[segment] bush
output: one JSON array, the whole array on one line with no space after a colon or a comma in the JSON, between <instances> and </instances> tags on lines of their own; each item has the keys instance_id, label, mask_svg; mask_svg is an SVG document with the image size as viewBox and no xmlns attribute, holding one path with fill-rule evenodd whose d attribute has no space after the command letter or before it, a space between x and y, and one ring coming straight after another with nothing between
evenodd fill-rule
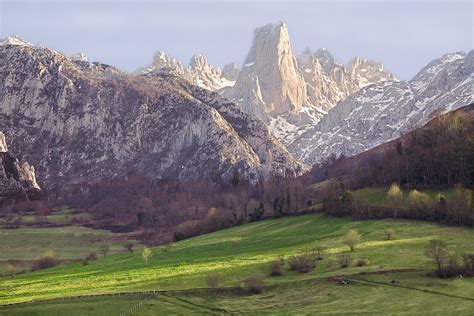
<instances>
[{"instance_id":1,"label":"bush","mask_svg":"<svg viewBox=\"0 0 474 316\"><path fill-rule=\"evenodd\" d=\"M219 295L218 294L220 290L221 284L223 281L223 276L217 273L211 273L207 275L206 280L206 284L211 288L212 288L215 295Z\"/></svg>"},{"instance_id":2,"label":"bush","mask_svg":"<svg viewBox=\"0 0 474 316\"><path fill-rule=\"evenodd\" d=\"M273 276L281 276L282 274L282 263L281 261L277 259L278 260L273 261L271 265L271 271L270 275Z\"/></svg>"},{"instance_id":3,"label":"bush","mask_svg":"<svg viewBox=\"0 0 474 316\"><path fill-rule=\"evenodd\" d=\"M245 283L245 289L247 293L252 294L259 294L263 291L264 287L264 281L262 277L258 276L253 276L248 278L247 278L244 283Z\"/></svg>"},{"instance_id":4,"label":"bush","mask_svg":"<svg viewBox=\"0 0 474 316\"><path fill-rule=\"evenodd\" d=\"M335 271L336 269L336 262L334 260L330 259L329 261L328 259L328 263L327 265L328 271Z\"/></svg>"},{"instance_id":5,"label":"bush","mask_svg":"<svg viewBox=\"0 0 474 316\"><path fill-rule=\"evenodd\" d=\"M356 266L360 267L363 267L369 264L369 261L367 260L368 259L362 258L358 260L357 259Z\"/></svg>"},{"instance_id":6,"label":"bush","mask_svg":"<svg viewBox=\"0 0 474 316\"><path fill-rule=\"evenodd\" d=\"M8 264L5 270L4 275L5 276L10 276L16 274L18 271L17 267L12 264Z\"/></svg>"},{"instance_id":7,"label":"bush","mask_svg":"<svg viewBox=\"0 0 474 316\"><path fill-rule=\"evenodd\" d=\"M355 250L355 246L360 242L361 238L360 234L358 232L354 230L350 230L344 237L343 242L345 244L348 246L349 246L350 250L353 251Z\"/></svg>"},{"instance_id":8,"label":"bush","mask_svg":"<svg viewBox=\"0 0 474 316\"><path fill-rule=\"evenodd\" d=\"M446 262L442 267L437 269L434 274L440 278L463 277L470 277L474 276L474 255L463 254L462 256L462 264L461 264L457 255L448 255Z\"/></svg>"},{"instance_id":9,"label":"bush","mask_svg":"<svg viewBox=\"0 0 474 316\"><path fill-rule=\"evenodd\" d=\"M60 264L60 260L58 260L51 256L46 255L34 261L31 268L31 271L35 271L45 269L54 267Z\"/></svg>"},{"instance_id":10,"label":"bush","mask_svg":"<svg viewBox=\"0 0 474 316\"><path fill-rule=\"evenodd\" d=\"M127 243L123 246L124 250L131 252L133 252L133 250L134 244L130 242Z\"/></svg>"},{"instance_id":11,"label":"bush","mask_svg":"<svg viewBox=\"0 0 474 316\"><path fill-rule=\"evenodd\" d=\"M90 261L95 260L97 260L97 253L95 252L91 252L86 258L86 260Z\"/></svg>"},{"instance_id":12,"label":"bush","mask_svg":"<svg viewBox=\"0 0 474 316\"><path fill-rule=\"evenodd\" d=\"M295 256L289 259L289 263L291 271L296 271L300 273L307 273L311 271L316 265L316 261L315 257L310 254L303 254L301 255Z\"/></svg>"},{"instance_id":13,"label":"bush","mask_svg":"<svg viewBox=\"0 0 474 316\"><path fill-rule=\"evenodd\" d=\"M391 240L393 237L395 233L395 230L390 228L386 229L385 228L384 233L385 235L387 240Z\"/></svg>"},{"instance_id":14,"label":"bush","mask_svg":"<svg viewBox=\"0 0 474 316\"><path fill-rule=\"evenodd\" d=\"M352 262L352 258L350 254L346 253L342 253L344 254L339 255L337 261L340 268L344 268L349 267Z\"/></svg>"}]
</instances>

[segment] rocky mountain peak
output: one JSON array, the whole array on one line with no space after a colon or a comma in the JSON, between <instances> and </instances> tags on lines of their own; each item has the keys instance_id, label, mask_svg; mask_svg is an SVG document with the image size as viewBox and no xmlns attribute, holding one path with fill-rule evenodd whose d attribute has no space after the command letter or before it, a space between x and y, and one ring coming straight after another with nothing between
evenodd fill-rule
<instances>
[{"instance_id":1,"label":"rocky mountain peak","mask_svg":"<svg viewBox=\"0 0 474 316\"><path fill-rule=\"evenodd\" d=\"M15 36L10 36L6 38L2 39L0 39L0 45L12 45L31 46L29 47L33 46L32 44L24 40L24 39L17 35L13 35Z\"/></svg>"},{"instance_id":2,"label":"rocky mountain peak","mask_svg":"<svg viewBox=\"0 0 474 316\"><path fill-rule=\"evenodd\" d=\"M78 61L84 62L88 62L88 56L85 54L81 52L77 53L71 56L71 59Z\"/></svg>"},{"instance_id":3,"label":"rocky mountain peak","mask_svg":"<svg viewBox=\"0 0 474 316\"><path fill-rule=\"evenodd\" d=\"M392 74L384 70L384 65L380 63L376 62L372 60L360 57L354 57L348 64L347 68L347 72L351 79L357 86L358 88L362 88L371 84L384 81L393 81L399 80Z\"/></svg>"},{"instance_id":4,"label":"rocky mountain peak","mask_svg":"<svg viewBox=\"0 0 474 316\"><path fill-rule=\"evenodd\" d=\"M227 78L223 75L220 68L212 66L204 55L200 54L195 54L191 59L187 67L183 67L181 62L179 59L168 56L163 50L160 50L155 53L151 64L143 67L134 72L137 74L168 73L179 76L200 87L213 91L234 85L235 81Z\"/></svg>"},{"instance_id":5,"label":"rocky mountain peak","mask_svg":"<svg viewBox=\"0 0 474 316\"><path fill-rule=\"evenodd\" d=\"M335 60L332 54L325 48L319 48L314 54L314 56L318 59L322 66L325 72L329 74L332 70L334 68Z\"/></svg>"},{"instance_id":6,"label":"rocky mountain peak","mask_svg":"<svg viewBox=\"0 0 474 316\"><path fill-rule=\"evenodd\" d=\"M243 95L247 96L249 91L239 91L237 87L247 87L252 86L241 81L257 77L265 106L265 113L276 114L291 112L297 113L305 103L306 99L306 89L303 77L298 71L296 58L294 57L291 46L287 27L285 23L281 22L276 24L269 24L255 30L252 45L246 59L236 83L236 99L240 99Z\"/></svg>"}]
</instances>

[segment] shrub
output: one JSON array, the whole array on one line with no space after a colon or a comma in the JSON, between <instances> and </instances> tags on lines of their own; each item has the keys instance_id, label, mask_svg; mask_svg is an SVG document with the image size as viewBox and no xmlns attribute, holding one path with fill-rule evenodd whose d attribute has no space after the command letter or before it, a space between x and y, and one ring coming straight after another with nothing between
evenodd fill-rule
<instances>
[{"instance_id":1,"label":"shrub","mask_svg":"<svg viewBox=\"0 0 474 316\"><path fill-rule=\"evenodd\" d=\"M131 252L133 252L133 248L134 244L130 242L127 243L123 246L124 250Z\"/></svg>"},{"instance_id":2,"label":"shrub","mask_svg":"<svg viewBox=\"0 0 474 316\"><path fill-rule=\"evenodd\" d=\"M8 264L5 270L4 275L6 276L10 276L16 274L18 271L17 267L12 264Z\"/></svg>"},{"instance_id":3,"label":"shrub","mask_svg":"<svg viewBox=\"0 0 474 316\"><path fill-rule=\"evenodd\" d=\"M244 281L245 285L245 289L247 293L254 294L259 294L263 291L264 287L264 281L262 277L258 276L253 276L248 278Z\"/></svg>"},{"instance_id":4,"label":"shrub","mask_svg":"<svg viewBox=\"0 0 474 316\"><path fill-rule=\"evenodd\" d=\"M207 275L206 280L206 284L213 289L214 294L217 296L220 290L221 284L223 281L223 276L217 273L211 273Z\"/></svg>"},{"instance_id":5,"label":"shrub","mask_svg":"<svg viewBox=\"0 0 474 316\"><path fill-rule=\"evenodd\" d=\"M360 242L361 238L360 234L356 231L355 230L351 230L344 236L343 243L345 244L349 247L351 251L354 251L355 250L355 246Z\"/></svg>"},{"instance_id":6,"label":"shrub","mask_svg":"<svg viewBox=\"0 0 474 316\"><path fill-rule=\"evenodd\" d=\"M358 259L356 263L356 266L361 267L363 267L369 264L369 261L367 259L363 258L359 259Z\"/></svg>"},{"instance_id":7,"label":"shrub","mask_svg":"<svg viewBox=\"0 0 474 316\"><path fill-rule=\"evenodd\" d=\"M346 253L342 253L344 254L339 255L337 261L340 268L344 268L349 267L352 262L352 258L350 254Z\"/></svg>"},{"instance_id":8,"label":"shrub","mask_svg":"<svg viewBox=\"0 0 474 316\"><path fill-rule=\"evenodd\" d=\"M271 271L270 275L273 276L281 276L282 274L282 266L281 261L277 260L273 261L271 265Z\"/></svg>"},{"instance_id":9,"label":"shrub","mask_svg":"<svg viewBox=\"0 0 474 316\"><path fill-rule=\"evenodd\" d=\"M60 264L60 260L58 260L51 256L47 255L45 255L38 259L33 262L31 269L31 271L35 271L54 267Z\"/></svg>"},{"instance_id":10,"label":"shrub","mask_svg":"<svg viewBox=\"0 0 474 316\"><path fill-rule=\"evenodd\" d=\"M336 262L334 260L330 259L329 261L328 259L328 266L327 264L328 271L335 271L336 269Z\"/></svg>"},{"instance_id":11,"label":"shrub","mask_svg":"<svg viewBox=\"0 0 474 316\"><path fill-rule=\"evenodd\" d=\"M86 258L86 260L90 261L95 260L97 260L97 253L95 252L91 252Z\"/></svg>"},{"instance_id":12,"label":"shrub","mask_svg":"<svg viewBox=\"0 0 474 316\"><path fill-rule=\"evenodd\" d=\"M391 240L393 237L395 233L395 230L390 228L386 229L385 228L384 233L385 235L387 240Z\"/></svg>"},{"instance_id":13,"label":"shrub","mask_svg":"<svg viewBox=\"0 0 474 316\"><path fill-rule=\"evenodd\" d=\"M303 254L301 255L295 256L289 259L289 263L291 271L296 271L300 273L307 273L311 271L316 265L316 261L315 257L309 254Z\"/></svg>"}]
</instances>

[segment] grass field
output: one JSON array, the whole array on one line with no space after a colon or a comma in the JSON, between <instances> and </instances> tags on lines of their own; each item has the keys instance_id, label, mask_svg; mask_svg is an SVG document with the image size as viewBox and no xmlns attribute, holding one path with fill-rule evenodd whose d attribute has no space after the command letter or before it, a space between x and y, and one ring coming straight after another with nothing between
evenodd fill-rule
<instances>
[{"instance_id":1,"label":"grass field","mask_svg":"<svg viewBox=\"0 0 474 316\"><path fill-rule=\"evenodd\" d=\"M16 229L0 229L0 274L4 273L9 265L13 265L19 271L28 271L31 266L32 261L37 259L47 252L53 251L57 259L65 260L69 261L82 259L92 252L96 252L99 256L99 248L103 245L108 245L110 248L110 253L123 252L122 248L126 241L124 235L112 233L106 230L99 230L78 226L64 226L62 227L23 227Z\"/></svg>"},{"instance_id":2,"label":"grass field","mask_svg":"<svg viewBox=\"0 0 474 316\"><path fill-rule=\"evenodd\" d=\"M119 311L126 312L141 302L133 315L150 315L159 313L190 314L234 313L259 314L267 312L311 314L316 311L322 313L361 313L368 314L389 313L412 313L445 314L449 311L468 315L474 308L474 281L466 279L439 280L428 276L427 272L434 268L423 255L424 246L432 239L444 239L453 251L474 252L474 229L451 227L411 220L378 220L356 221L346 218L334 218L321 215L306 215L253 223L178 242L168 250L161 247L154 248L149 265L144 264L140 252L115 254L95 261L88 265L72 264L36 272L0 278L0 304L14 303L79 295L148 290L164 291L150 298L137 296L91 298L79 298L58 302L37 302L0 308L0 314L17 315L86 315L115 314ZM288 256L313 249L318 243L328 248L328 254L311 273L297 274L285 266L283 277L269 277L269 262L280 256ZM371 262L365 267L352 266L346 269L328 270L328 261L349 249L341 243L344 235L350 228L361 232L362 242L352 254L353 259L366 258ZM250 275L264 276L266 285L264 293L257 295L246 295L230 290ZM209 272L220 272L224 278L223 285L230 288L215 298L204 281ZM350 285L341 285L327 279L342 274L351 280ZM395 230L395 240L386 240L383 232L387 227Z\"/></svg>"}]
</instances>

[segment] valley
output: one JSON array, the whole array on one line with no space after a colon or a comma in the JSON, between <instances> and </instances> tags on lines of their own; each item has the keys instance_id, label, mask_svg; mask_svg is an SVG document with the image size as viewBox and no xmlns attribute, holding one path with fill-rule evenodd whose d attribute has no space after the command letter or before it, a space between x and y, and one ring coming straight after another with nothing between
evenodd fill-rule
<instances>
[{"instance_id":1,"label":"valley","mask_svg":"<svg viewBox=\"0 0 474 316\"><path fill-rule=\"evenodd\" d=\"M472 3L464 1L436 2L384 1L210 1L103 1L0 1L0 283L0 316L21 315L121 315L472 315L474 307L474 55L472 44Z\"/></svg>"}]
</instances>

